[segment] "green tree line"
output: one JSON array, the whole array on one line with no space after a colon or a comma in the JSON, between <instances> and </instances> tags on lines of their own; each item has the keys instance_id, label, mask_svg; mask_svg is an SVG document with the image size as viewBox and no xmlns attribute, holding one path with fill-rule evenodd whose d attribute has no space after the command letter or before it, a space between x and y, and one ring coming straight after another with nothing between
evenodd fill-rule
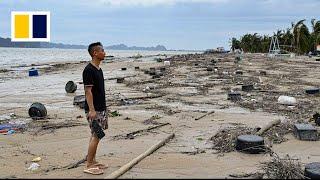
<instances>
[{"instance_id":1,"label":"green tree line","mask_svg":"<svg viewBox=\"0 0 320 180\"><path fill-rule=\"evenodd\" d=\"M291 23L291 27L284 30L279 30L274 32L274 36L277 36L280 44L280 49L286 52L293 52L299 54L305 54L310 51L314 52L316 50L316 46L320 44L320 20L312 19L311 22L311 31L305 23L307 21L304 19L295 23ZM252 34L246 34L240 37L240 39L232 38L230 42L232 51L233 50L242 48L244 52L259 53L268 53L271 40L271 36L265 35L259 35L256 33Z\"/></svg>"}]
</instances>

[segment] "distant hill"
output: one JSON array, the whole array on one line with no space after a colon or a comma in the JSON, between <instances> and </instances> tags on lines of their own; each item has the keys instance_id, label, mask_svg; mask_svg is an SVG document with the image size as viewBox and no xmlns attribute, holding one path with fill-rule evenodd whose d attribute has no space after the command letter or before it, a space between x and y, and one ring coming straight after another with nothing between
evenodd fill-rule
<instances>
[{"instance_id":1,"label":"distant hill","mask_svg":"<svg viewBox=\"0 0 320 180\"><path fill-rule=\"evenodd\" d=\"M30 48L53 48L72 49L86 49L87 47L88 46L80 45L65 44L59 43L39 42L11 42L11 39L9 38L1 38L0 36L0 47L11 47ZM164 47L166 46L158 45L155 47L139 47L135 46L129 47L123 44L118 44L120 45L105 46L104 48L108 50L108 49L115 50L136 50L155 51L164 51L168 50Z\"/></svg>"},{"instance_id":2,"label":"distant hill","mask_svg":"<svg viewBox=\"0 0 320 180\"><path fill-rule=\"evenodd\" d=\"M85 49L88 47L81 45L74 45L58 43L39 42L11 42L11 39L9 38L1 38L0 36L0 47L13 47L30 48L55 48L72 49Z\"/></svg>"},{"instance_id":3,"label":"distant hill","mask_svg":"<svg viewBox=\"0 0 320 180\"><path fill-rule=\"evenodd\" d=\"M129 47L123 44L119 44L119 45L106 46L105 49L118 50L138 50L153 51L165 51L167 50L165 46L159 45L158 45L155 47L139 47L135 46Z\"/></svg>"}]
</instances>

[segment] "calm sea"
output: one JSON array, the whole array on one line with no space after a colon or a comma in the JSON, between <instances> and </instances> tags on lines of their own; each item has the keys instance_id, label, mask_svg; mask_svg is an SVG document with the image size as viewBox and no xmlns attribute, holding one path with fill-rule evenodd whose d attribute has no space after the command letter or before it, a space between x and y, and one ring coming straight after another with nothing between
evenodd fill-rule
<instances>
[{"instance_id":1,"label":"calm sea","mask_svg":"<svg viewBox=\"0 0 320 180\"><path fill-rule=\"evenodd\" d=\"M0 47L0 69L8 69L19 66L28 66L32 64L36 64L36 65L52 63L67 62L72 62L87 61L91 59L86 49L56 49L34 48L6 48ZM135 56L139 54L148 58L153 58L159 55L165 55L170 56L178 54L196 53L197 52L169 51L142 51L120 50L106 50L107 54L115 57L116 59L123 60L127 59L128 57Z\"/></svg>"}]
</instances>

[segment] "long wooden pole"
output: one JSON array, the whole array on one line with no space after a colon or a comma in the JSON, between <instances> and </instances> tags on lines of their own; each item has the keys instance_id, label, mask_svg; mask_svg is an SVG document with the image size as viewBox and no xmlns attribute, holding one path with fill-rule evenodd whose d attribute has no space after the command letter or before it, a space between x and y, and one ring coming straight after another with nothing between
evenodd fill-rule
<instances>
[{"instance_id":1,"label":"long wooden pole","mask_svg":"<svg viewBox=\"0 0 320 180\"><path fill-rule=\"evenodd\" d=\"M153 152L161 147L167 142L174 137L174 133L168 136L164 139L160 141L156 144L154 145L145 152L140 155L123 166L119 169L115 171L109 175L104 178L106 179L115 179L119 177L129 170L130 169L136 164L146 157L147 156L153 153Z\"/></svg>"},{"instance_id":2,"label":"long wooden pole","mask_svg":"<svg viewBox=\"0 0 320 180\"><path fill-rule=\"evenodd\" d=\"M195 118L196 121L199 120L204 117L213 113L215 113L215 111L211 111L197 118Z\"/></svg>"},{"instance_id":3,"label":"long wooden pole","mask_svg":"<svg viewBox=\"0 0 320 180\"><path fill-rule=\"evenodd\" d=\"M261 135L268 130L274 126L275 126L281 123L281 120L277 119L278 120L274 120L270 122L264 127L263 127L255 134L257 135Z\"/></svg>"}]
</instances>

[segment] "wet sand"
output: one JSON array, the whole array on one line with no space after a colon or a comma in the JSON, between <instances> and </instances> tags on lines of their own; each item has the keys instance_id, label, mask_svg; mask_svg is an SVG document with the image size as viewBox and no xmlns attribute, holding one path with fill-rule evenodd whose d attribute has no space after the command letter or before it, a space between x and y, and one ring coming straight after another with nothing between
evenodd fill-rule
<instances>
[{"instance_id":1,"label":"wet sand","mask_svg":"<svg viewBox=\"0 0 320 180\"><path fill-rule=\"evenodd\" d=\"M103 175L94 176L83 173L84 164L72 169L53 169L76 162L84 157L87 151L90 132L85 119L83 110L73 105L73 96L84 94L81 74L86 62L74 63L49 70L40 70L40 77L18 77L0 82L0 115L14 113L18 119L38 124L29 118L28 109L33 102L41 102L46 106L48 113L48 122L73 122L82 123L84 125L44 131L35 135L36 129L31 128L22 133L18 132L12 135L0 135L0 161L1 169L0 178L12 177L21 178L101 178L105 177L142 153L157 142L171 133L175 133L175 138L125 173L121 178L230 178L230 174L252 173L257 172L261 162L270 160L270 156L266 154L246 154L234 151L229 153L216 153L209 140L213 136L221 129L239 124L254 128L263 126L276 119L283 121L306 121L318 109L315 105L319 100L319 96L306 96L303 92L304 88L317 85L319 75L318 68L320 63L299 57L289 60L269 60L260 54L247 54L239 64L233 63L234 55L198 55L186 60L181 56L172 59L171 67L166 67L166 74L159 79L153 79L142 70L152 67L163 67L163 62L154 61L142 62L135 60L124 62L103 63L102 67L106 80L106 91L109 111L117 111L122 115L117 117L109 117L109 128L106 132L106 136L99 145L97 155L98 161L110 165ZM243 93L244 101L237 103L227 100L227 90L240 88L237 78L225 77L234 73L237 68L245 72L243 77L251 77L241 81L252 81L256 83L255 87L265 87L262 85L273 85L277 87L271 90L283 91L283 95L296 94L298 101L303 103L290 109L286 106L278 106L276 100L265 99L259 92ZM291 133L286 135L288 140L280 144L273 144L272 150L280 155L288 154L299 159L304 163L320 161L320 142L297 141ZM117 135L123 135L138 130L147 128L154 125L142 123L153 116L158 116L155 122L171 124L154 130L140 134L132 139L113 139ZM70 80L77 82L78 90L70 95L65 92L65 84ZM35 171L26 170L34 157L41 157L39 170ZM218 72L205 71L212 58L219 59L216 64ZM121 105L121 98L137 99L131 104ZM267 76L260 76L262 82L258 82L258 70L267 70ZM115 77L134 76L125 79L125 83L116 83ZM216 112L197 121L193 120L211 110ZM254 105L242 104L255 98L259 103ZM199 88L199 84L208 87L204 92ZM142 98L160 94L163 96L156 98ZM298 109L308 104L310 112L306 109ZM194 67L193 62L199 62L200 66ZM134 66L139 66L141 70L135 71ZM147 86L156 88L145 91ZM121 71L121 67L127 67L127 71ZM263 103L268 103L273 109L268 107ZM278 78L286 75L290 76L286 78ZM297 115L298 111L304 112Z\"/></svg>"}]
</instances>

